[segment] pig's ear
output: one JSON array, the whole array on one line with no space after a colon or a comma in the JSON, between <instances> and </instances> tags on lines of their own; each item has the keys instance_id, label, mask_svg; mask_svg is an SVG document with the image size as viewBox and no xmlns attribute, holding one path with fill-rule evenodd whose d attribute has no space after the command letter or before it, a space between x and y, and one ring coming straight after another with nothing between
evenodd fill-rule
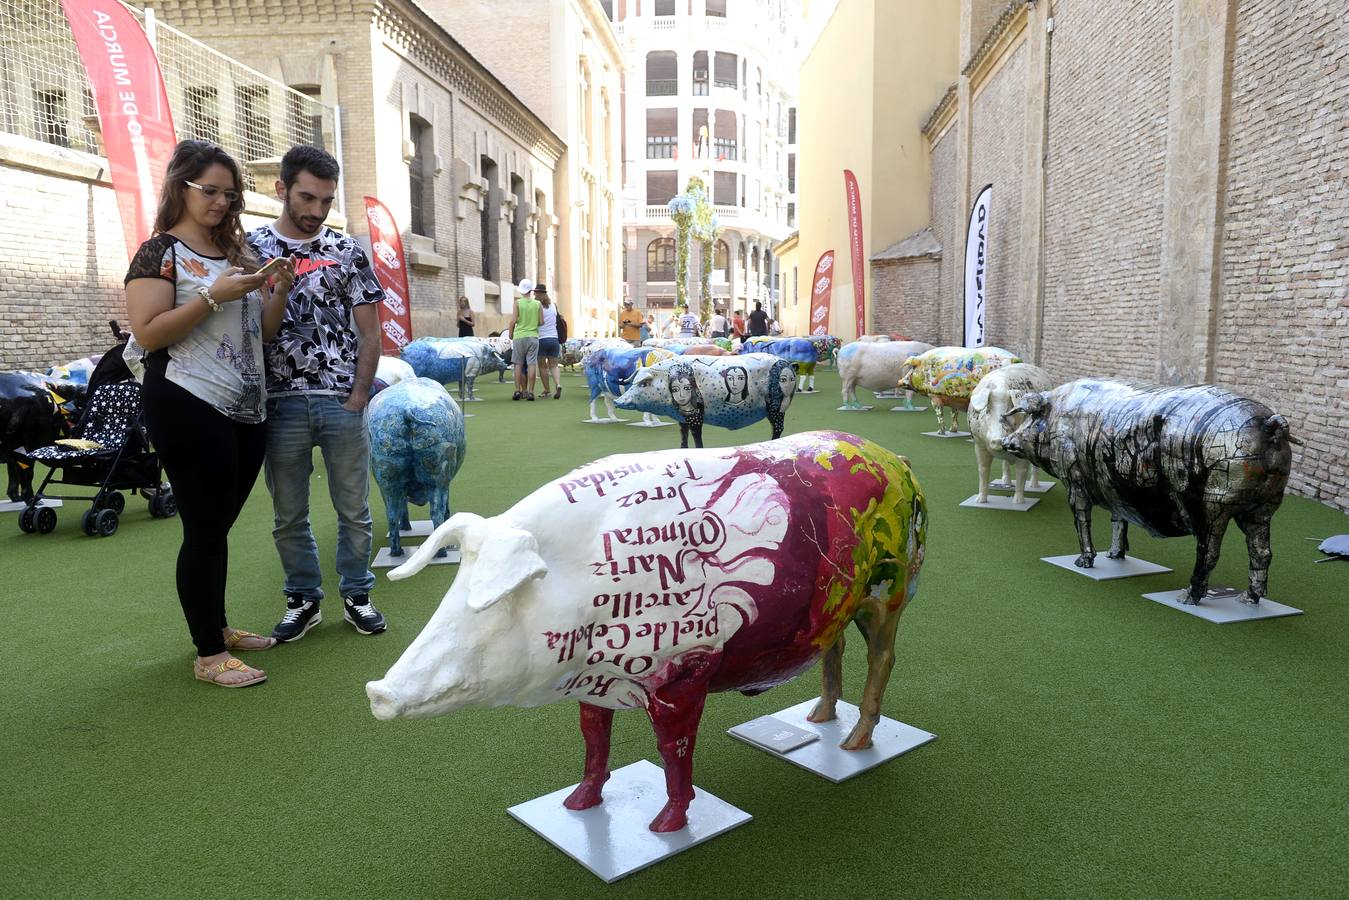
<instances>
[{"instance_id":1,"label":"pig's ear","mask_svg":"<svg viewBox=\"0 0 1349 900\"><path fill-rule=\"evenodd\" d=\"M983 412L987 409L991 390L981 385L976 388L971 397L970 406L970 410L977 412Z\"/></svg>"},{"instance_id":2,"label":"pig's ear","mask_svg":"<svg viewBox=\"0 0 1349 900\"><path fill-rule=\"evenodd\" d=\"M547 572L547 565L539 555L537 541L531 533L517 528L499 527L484 536L478 551L478 557L472 569L467 605L476 612L484 610L518 590L529 581L544 576Z\"/></svg>"}]
</instances>

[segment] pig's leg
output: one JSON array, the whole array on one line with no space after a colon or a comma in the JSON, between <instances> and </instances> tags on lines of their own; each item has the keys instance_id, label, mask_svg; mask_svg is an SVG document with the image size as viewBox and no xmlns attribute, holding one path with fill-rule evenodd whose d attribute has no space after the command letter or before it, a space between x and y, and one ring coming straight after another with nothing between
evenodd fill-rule
<instances>
[{"instance_id":1,"label":"pig's leg","mask_svg":"<svg viewBox=\"0 0 1349 900\"><path fill-rule=\"evenodd\" d=\"M859 720L840 747L845 750L854 751L867 749L872 746L872 733L880 717L880 709L894 662L894 643L896 630L903 608L903 585L899 587L901 594L893 609L877 602L875 615L871 617L867 630L868 654L868 671L861 702Z\"/></svg>"},{"instance_id":2,"label":"pig's leg","mask_svg":"<svg viewBox=\"0 0 1349 900\"><path fill-rule=\"evenodd\" d=\"M467 396L470 400L475 399L475 386L476 376L467 378Z\"/></svg>"},{"instance_id":3,"label":"pig's leg","mask_svg":"<svg viewBox=\"0 0 1349 900\"><path fill-rule=\"evenodd\" d=\"M1009 474L1009 462L1004 458L1001 462L1001 471L1000 482L1004 484L1009 484L1012 480Z\"/></svg>"},{"instance_id":4,"label":"pig's leg","mask_svg":"<svg viewBox=\"0 0 1349 900\"><path fill-rule=\"evenodd\" d=\"M943 406L938 398L934 396L931 401L931 405L938 421L938 433L945 434L945 419Z\"/></svg>"},{"instance_id":5,"label":"pig's leg","mask_svg":"<svg viewBox=\"0 0 1349 900\"><path fill-rule=\"evenodd\" d=\"M605 403L608 414L608 419L615 422L622 421L618 416L614 408L612 396L606 393L604 396Z\"/></svg>"},{"instance_id":6,"label":"pig's leg","mask_svg":"<svg viewBox=\"0 0 1349 900\"><path fill-rule=\"evenodd\" d=\"M703 424L701 420L690 424L690 430L693 436L695 447L700 449L704 447L702 433Z\"/></svg>"},{"instance_id":7,"label":"pig's leg","mask_svg":"<svg viewBox=\"0 0 1349 900\"><path fill-rule=\"evenodd\" d=\"M681 675L652 695L648 708L664 765L667 788L667 804L650 824L650 831L665 833L681 830L687 825L687 809L695 795L692 779L693 757L698 727L707 693L707 684L704 677Z\"/></svg>"},{"instance_id":8,"label":"pig's leg","mask_svg":"<svg viewBox=\"0 0 1349 900\"><path fill-rule=\"evenodd\" d=\"M820 698L811 713L807 716L807 720L816 723L830 721L836 718L836 705L842 694L843 675L842 670L845 642L845 633L840 631L835 643L825 652L822 668L822 690Z\"/></svg>"},{"instance_id":9,"label":"pig's leg","mask_svg":"<svg viewBox=\"0 0 1349 900\"><path fill-rule=\"evenodd\" d=\"M952 424L952 433L959 432L959 419L960 409L957 407L952 407L952 416L951 420Z\"/></svg>"},{"instance_id":10,"label":"pig's leg","mask_svg":"<svg viewBox=\"0 0 1349 900\"><path fill-rule=\"evenodd\" d=\"M1107 555L1109 559L1116 560L1124 559L1129 549L1128 532L1128 522L1119 516L1112 516L1112 540L1111 547Z\"/></svg>"},{"instance_id":11,"label":"pig's leg","mask_svg":"<svg viewBox=\"0 0 1349 900\"><path fill-rule=\"evenodd\" d=\"M992 458L992 454L981 439L975 438L975 448L978 476L978 490L977 503L986 503L988 499L989 479Z\"/></svg>"},{"instance_id":12,"label":"pig's leg","mask_svg":"<svg viewBox=\"0 0 1349 900\"><path fill-rule=\"evenodd\" d=\"M1270 542L1270 519L1243 516L1236 519L1238 525L1246 536L1250 568L1249 572L1248 589L1240 598L1242 602L1256 604L1261 598L1266 596L1268 572L1272 557Z\"/></svg>"},{"instance_id":13,"label":"pig's leg","mask_svg":"<svg viewBox=\"0 0 1349 900\"><path fill-rule=\"evenodd\" d=\"M584 778L564 801L564 807L574 810L583 810L602 803L602 788L609 778L609 766L610 744L613 710L581 702L580 707L580 724L586 748Z\"/></svg>"},{"instance_id":14,"label":"pig's leg","mask_svg":"<svg viewBox=\"0 0 1349 900\"><path fill-rule=\"evenodd\" d=\"M1095 552L1092 537L1092 527L1091 520L1092 504L1079 492L1069 486L1069 503L1073 512L1080 548L1080 554L1074 564L1081 568L1092 568L1094 564Z\"/></svg>"},{"instance_id":15,"label":"pig's leg","mask_svg":"<svg viewBox=\"0 0 1349 900\"><path fill-rule=\"evenodd\" d=\"M1198 519L1199 527L1194 528L1197 541L1195 565L1188 590L1181 600L1183 604L1198 605L1207 590L1209 576L1219 559L1222 542L1228 522L1228 516L1220 515L1204 529L1202 518Z\"/></svg>"},{"instance_id":16,"label":"pig's leg","mask_svg":"<svg viewBox=\"0 0 1349 900\"><path fill-rule=\"evenodd\" d=\"M1020 461L1015 464L1016 479L1015 483L1014 502L1019 505L1025 503L1025 486L1029 468L1029 463L1024 461ZM1004 481L1008 479L1007 472L1007 463L1004 459Z\"/></svg>"},{"instance_id":17,"label":"pig's leg","mask_svg":"<svg viewBox=\"0 0 1349 900\"><path fill-rule=\"evenodd\" d=\"M1040 472L1038 467L1032 466L1030 467L1031 479L1031 486L1037 489L1040 485Z\"/></svg>"},{"instance_id":18,"label":"pig's leg","mask_svg":"<svg viewBox=\"0 0 1349 900\"><path fill-rule=\"evenodd\" d=\"M449 516L449 484L433 488L430 499L430 510L432 518L433 530L441 525ZM446 548L442 547L436 551L436 558L444 558L448 552Z\"/></svg>"},{"instance_id":19,"label":"pig's leg","mask_svg":"<svg viewBox=\"0 0 1349 900\"><path fill-rule=\"evenodd\" d=\"M680 449L688 449L689 426L686 422L680 421L680 433L681 437L680 442Z\"/></svg>"}]
</instances>

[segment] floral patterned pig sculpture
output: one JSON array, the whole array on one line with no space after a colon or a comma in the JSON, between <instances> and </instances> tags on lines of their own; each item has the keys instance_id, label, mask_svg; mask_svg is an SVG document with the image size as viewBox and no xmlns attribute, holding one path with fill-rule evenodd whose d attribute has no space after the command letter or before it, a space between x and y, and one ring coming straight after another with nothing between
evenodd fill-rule
<instances>
[{"instance_id":1,"label":"floral patterned pig sculpture","mask_svg":"<svg viewBox=\"0 0 1349 900\"><path fill-rule=\"evenodd\" d=\"M437 527L449 517L449 490L451 481L463 463L466 452L464 417L459 407L440 383L426 377L398 383L378 393L368 404L366 416L373 473L385 503L391 556L402 556L400 525L407 526L408 503L419 505L429 504L432 521Z\"/></svg>"},{"instance_id":2,"label":"floral patterned pig sculpture","mask_svg":"<svg viewBox=\"0 0 1349 900\"><path fill-rule=\"evenodd\" d=\"M422 569L436 548L455 540L464 553L457 577L423 631L382 679L366 686L373 714L381 720L436 716L467 707L536 706L576 699L586 748L584 778L564 804L572 810L599 805L608 770L612 716L616 709L646 709L666 771L668 802L649 826L659 833L682 829L693 794L692 765L698 726L707 693L725 691L757 694L793 678L824 656L823 691L810 720L831 721L841 692L845 627L856 620L867 642L868 670L857 723L842 745L847 751L869 748L891 669L896 628L902 612L915 595L928 526L924 497L905 460L872 442L838 432L814 432L737 448L652 452L603 458L546 485L491 520L460 512L442 526L390 578L404 578Z\"/></svg>"},{"instance_id":3,"label":"floral patterned pig sculpture","mask_svg":"<svg viewBox=\"0 0 1349 900\"><path fill-rule=\"evenodd\" d=\"M1004 438L1025 422L1025 413L1012 413L1023 395L1031 392L1051 390L1054 381L1046 371L1028 364L1019 363L994 370L981 379L970 399L967 419L975 447L979 484L977 503L987 503L991 463L994 458L1002 460L1003 480L1009 479L1008 463L1014 463L1016 471L1014 502L1020 504L1024 502L1025 485L1028 473L1034 473L1034 484L1038 485L1038 471L1025 460L1007 453L1003 447Z\"/></svg>"},{"instance_id":4,"label":"floral patterned pig sculpture","mask_svg":"<svg viewBox=\"0 0 1349 900\"><path fill-rule=\"evenodd\" d=\"M951 409L951 431L958 431L959 412L968 408L970 398L980 380L996 368L1021 362L1021 359L1008 351L995 347L970 348L954 347L937 347L906 360L898 385L902 389L912 389L929 396L939 424L938 433L947 433L943 410Z\"/></svg>"},{"instance_id":5,"label":"floral patterned pig sculpture","mask_svg":"<svg viewBox=\"0 0 1349 900\"><path fill-rule=\"evenodd\" d=\"M909 359L932 349L932 345L920 342L887 342L853 342L843 347L838 354L838 368L842 381L842 394L844 407L855 409L861 408L856 393L858 387L877 393L894 390Z\"/></svg>"},{"instance_id":6,"label":"floral patterned pig sculpture","mask_svg":"<svg viewBox=\"0 0 1349 900\"><path fill-rule=\"evenodd\" d=\"M768 418L774 440L782 435L786 414L794 395L796 379L790 362L764 354L746 354L729 357L680 356L640 370L625 393L615 401L617 407L672 417L681 425L681 448L687 448L689 433L693 434L695 446L702 447L702 425L706 423L735 430Z\"/></svg>"},{"instance_id":7,"label":"floral patterned pig sculpture","mask_svg":"<svg viewBox=\"0 0 1349 900\"><path fill-rule=\"evenodd\" d=\"M1256 604L1265 595L1270 561L1270 522L1282 499L1292 463L1288 421L1262 404L1213 386L1162 387L1083 378L1046 392L1025 394L1013 412L1028 414L1028 419L1001 443L1005 451L1041 467L1064 481L1075 520L1081 553L1075 565L1091 569L1095 556L1091 532L1091 513L1094 503L1110 509L1113 529L1110 559L1123 559L1128 549L1127 528L1130 521L1156 536L1194 535L1197 540L1196 560L1185 602L1197 605L1205 593L1229 521L1234 520L1246 535L1249 558L1249 585L1241 600Z\"/></svg>"},{"instance_id":8,"label":"floral patterned pig sculpture","mask_svg":"<svg viewBox=\"0 0 1349 900\"><path fill-rule=\"evenodd\" d=\"M584 370L590 390L590 422L620 421L614 410L614 399L623 394L639 369L673 357L674 353L666 349L642 347L635 348L625 344L623 348L611 347L602 347L589 355L584 363ZM607 420L596 417L595 402L603 397L608 413ZM656 417L650 416L647 421L653 421Z\"/></svg>"}]
</instances>

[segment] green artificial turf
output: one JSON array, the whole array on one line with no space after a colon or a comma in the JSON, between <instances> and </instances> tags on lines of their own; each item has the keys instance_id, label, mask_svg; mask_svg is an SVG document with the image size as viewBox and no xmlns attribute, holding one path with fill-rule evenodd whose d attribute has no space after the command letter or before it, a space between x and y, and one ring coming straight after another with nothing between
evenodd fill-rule
<instances>
[{"instance_id":1,"label":"green artificial turf","mask_svg":"<svg viewBox=\"0 0 1349 900\"><path fill-rule=\"evenodd\" d=\"M819 669L754 699L726 693L709 698L696 751L695 783L753 814L752 823L609 887L506 815L506 807L576 782L583 757L574 704L464 712L440 719L382 724L371 716L362 685L384 673L431 615L455 570L437 566L397 585L381 576L374 597L391 622L387 634L359 637L329 601L324 623L301 642L247 657L270 672L267 685L231 692L193 681L190 644L172 587L178 522L154 520L134 497L115 537L94 540L79 532L81 505L67 502L53 535L20 535L13 513L0 518L0 594L3 604L0 809L5 821L0 886L4 896L117 896L404 897L1157 895L1343 896L1349 889L1349 674L1349 563L1320 563L1311 538L1349 531L1344 515L1290 495L1275 519L1270 597L1307 610L1297 617L1219 627L1142 599L1140 593L1183 586L1194 554L1193 539L1131 538L1137 556L1174 567L1175 573L1099 583L1038 561L1041 556L1077 552L1061 485L1028 514L957 508L976 486L972 447L964 441L930 439L931 413L839 413L838 377L826 370L820 394L797 397L786 421L789 432L828 427L858 432L910 457L929 501L932 527L920 591L901 624L885 713L939 735L935 742L838 786L725 736L727 727L815 696ZM545 481L604 454L677 446L677 430L585 425L584 379L567 375L562 401L509 402L509 387L485 378L468 424L469 455L453 486L452 508L495 515ZM260 480L232 535L229 611L232 624L266 632L281 612L280 567L270 539L270 501ZM613 767L658 757L646 717L633 711L615 717ZM314 476L314 520L332 598L335 525L322 474ZM1244 584L1245 545L1231 528L1214 581ZM866 667L860 640L847 650L844 697L856 702ZM707 428L710 445L767 439L763 422L739 433ZM1108 544L1108 520L1098 510L1097 544ZM372 485L377 533L384 511Z\"/></svg>"}]
</instances>

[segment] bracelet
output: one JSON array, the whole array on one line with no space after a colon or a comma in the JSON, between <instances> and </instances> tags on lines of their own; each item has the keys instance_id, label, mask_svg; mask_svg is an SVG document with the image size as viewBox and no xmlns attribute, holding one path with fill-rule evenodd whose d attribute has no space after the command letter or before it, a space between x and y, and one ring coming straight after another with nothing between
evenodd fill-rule
<instances>
[{"instance_id":1,"label":"bracelet","mask_svg":"<svg viewBox=\"0 0 1349 900\"><path fill-rule=\"evenodd\" d=\"M199 288L198 293L206 302L213 312L219 312L221 308L211 295L207 287Z\"/></svg>"}]
</instances>

